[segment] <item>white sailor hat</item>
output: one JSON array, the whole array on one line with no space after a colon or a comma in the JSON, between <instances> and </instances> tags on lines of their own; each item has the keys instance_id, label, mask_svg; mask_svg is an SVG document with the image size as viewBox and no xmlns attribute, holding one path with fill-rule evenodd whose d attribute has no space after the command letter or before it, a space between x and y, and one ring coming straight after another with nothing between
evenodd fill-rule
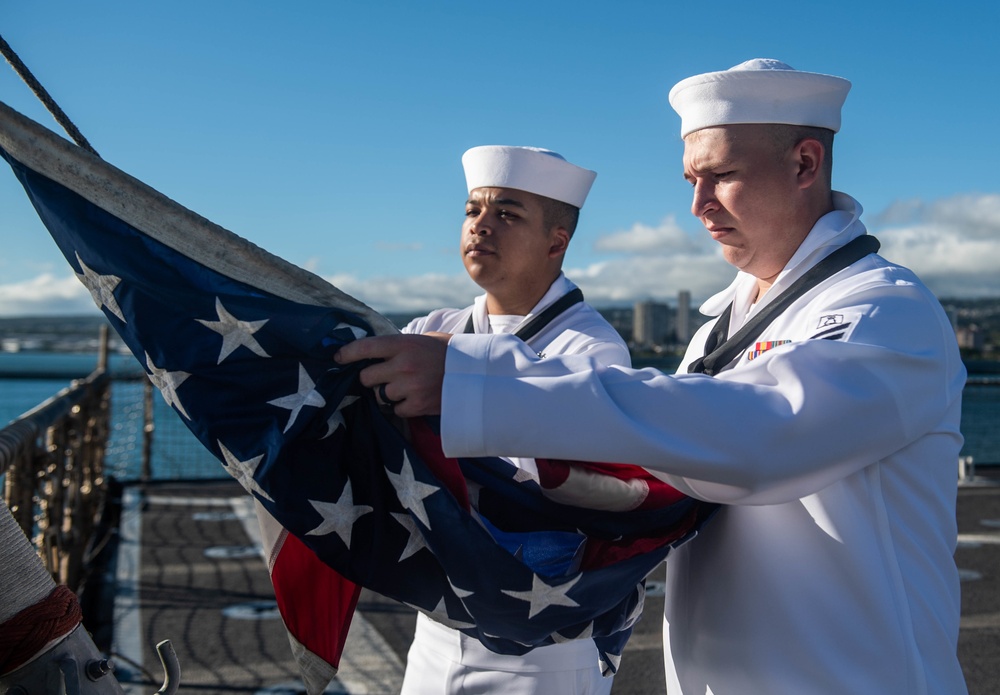
<instances>
[{"instance_id":1,"label":"white sailor hat","mask_svg":"<svg viewBox=\"0 0 1000 695\"><path fill-rule=\"evenodd\" d=\"M677 83L669 93L670 104L682 119L681 138L698 129L722 125L754 123L772 123L821 127L837 132L841 124L841 109L852 84L846 79L830 75L799 71L779 61L771 59L752 59L724 71L706 73L687 78Z\"/></svg>"},{"instance_id":2,"label":"white sailor hat","mask_svg":"<svg viewBox=\"0 0 1000 695\"><path fill-rule=\"evenodd\" d=\"M511 146L478 146L468 150L461 156L469 192L482 187L496 187L517 189L553 199L581 208L596 177L596 172L582 168L570 163L557 153L542 148Z\"/></svg>"}]
</instances>

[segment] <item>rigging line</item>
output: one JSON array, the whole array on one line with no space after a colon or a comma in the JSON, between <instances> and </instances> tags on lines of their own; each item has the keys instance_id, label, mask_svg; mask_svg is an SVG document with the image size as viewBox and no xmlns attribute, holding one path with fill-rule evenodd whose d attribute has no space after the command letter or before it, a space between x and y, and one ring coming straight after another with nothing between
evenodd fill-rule
<instances>
[{"instance_id":1,"label":"rigging line","mask_svg":"<svg viewBox=\"0 0 1000 695\"><path fill-rule=\"evenodd\" d=\"M95 155L100 156L78 129L55 102L42 85L38 81L5 40L0 35L0 52L15 71L40 100L57 122L74 141L77 145Z\"/></svg>"}]
</instances>

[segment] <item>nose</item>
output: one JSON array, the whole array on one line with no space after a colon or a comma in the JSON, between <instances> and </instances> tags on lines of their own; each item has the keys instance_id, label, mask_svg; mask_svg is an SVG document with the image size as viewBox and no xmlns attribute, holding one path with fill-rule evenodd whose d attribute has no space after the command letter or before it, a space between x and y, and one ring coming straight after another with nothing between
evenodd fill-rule
<instances>
[{"instance_id":1,"label":"nose","mask_svg":"<svg viewBox=\"0 0 1000 695\"><path fill-rule=\"evenodd\" d=\"M467 218L467 228L470 233L477 236L483 236L488 234L492 231L487 219L486 212L484 211L478 215Z\"/></svg>"},{"instance_id":2,"label":"nose","mask_svg":"<svg viewBox=\"0 0 1000 695\"><path fill-rule=\"evenodd\" d=\"M714 187L707 181L700 179L695 181L693 189L693 195L691 211L693 215L699 218L717 208L717 201L714 195Z\"/></svg>"}]
</instances>

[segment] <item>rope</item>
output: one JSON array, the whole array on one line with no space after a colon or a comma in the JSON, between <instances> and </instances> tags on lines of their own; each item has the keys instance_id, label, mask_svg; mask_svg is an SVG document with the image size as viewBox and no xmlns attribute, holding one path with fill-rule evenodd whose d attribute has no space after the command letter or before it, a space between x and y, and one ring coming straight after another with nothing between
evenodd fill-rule
<instances>
[{"instance_id":1,"label":"rope","mask_svg":"<svg viewBox=\"0 0 1000 695\"><path fill-rule=\"evenodd\" d=\"M77 145L98 157L100 156L78 129L55 102L46 90L37 80L5 40L0 35L0 52L15 71L40 100L57 122L74 141Z\"/></svg>"},{"instance_id":2,"label":"rope","mask_svg":"<svg viewBox=\"0 0 1000 695\"><path fill-rule=\"evenodd\" d=\"M40 652L45 646L54 640L67 634L81 622L82 614L76 595L65 585L58 585L47 598L24 609L0 625L0 675L14 671Z\"/></svg>"}]
</instances>

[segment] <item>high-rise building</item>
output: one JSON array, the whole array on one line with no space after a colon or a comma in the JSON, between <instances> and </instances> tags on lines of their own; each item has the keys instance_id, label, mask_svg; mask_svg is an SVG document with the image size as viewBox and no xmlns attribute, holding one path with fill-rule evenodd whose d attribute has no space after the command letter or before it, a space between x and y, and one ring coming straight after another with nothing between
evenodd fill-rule
<instances>
[{"instance_id":1,"label":"high-rise building","mask_svg":"<svg viewBox=\"0 0 1000 695\"><path fill-rule=\"evenodd\" d=\"M692 335L690 311L691 297L690 291L686 290L680 290L678 294L678 302L675 326L675 332L676 342L681 345L686 345L690 340Z\"/></svg>"},{"instance_id":2,"label":"high-rise building","mask_svg":"<svg viewBox=\"0 0 1000 695\"><path fill-rule=\"evenodd\" d=\"M636 302L633 309L633 341L638 346L646 347L665 344L668 338L669 324L669 307L665 304L655 302L650 300Z\"/></svg>"}]
</instances>

